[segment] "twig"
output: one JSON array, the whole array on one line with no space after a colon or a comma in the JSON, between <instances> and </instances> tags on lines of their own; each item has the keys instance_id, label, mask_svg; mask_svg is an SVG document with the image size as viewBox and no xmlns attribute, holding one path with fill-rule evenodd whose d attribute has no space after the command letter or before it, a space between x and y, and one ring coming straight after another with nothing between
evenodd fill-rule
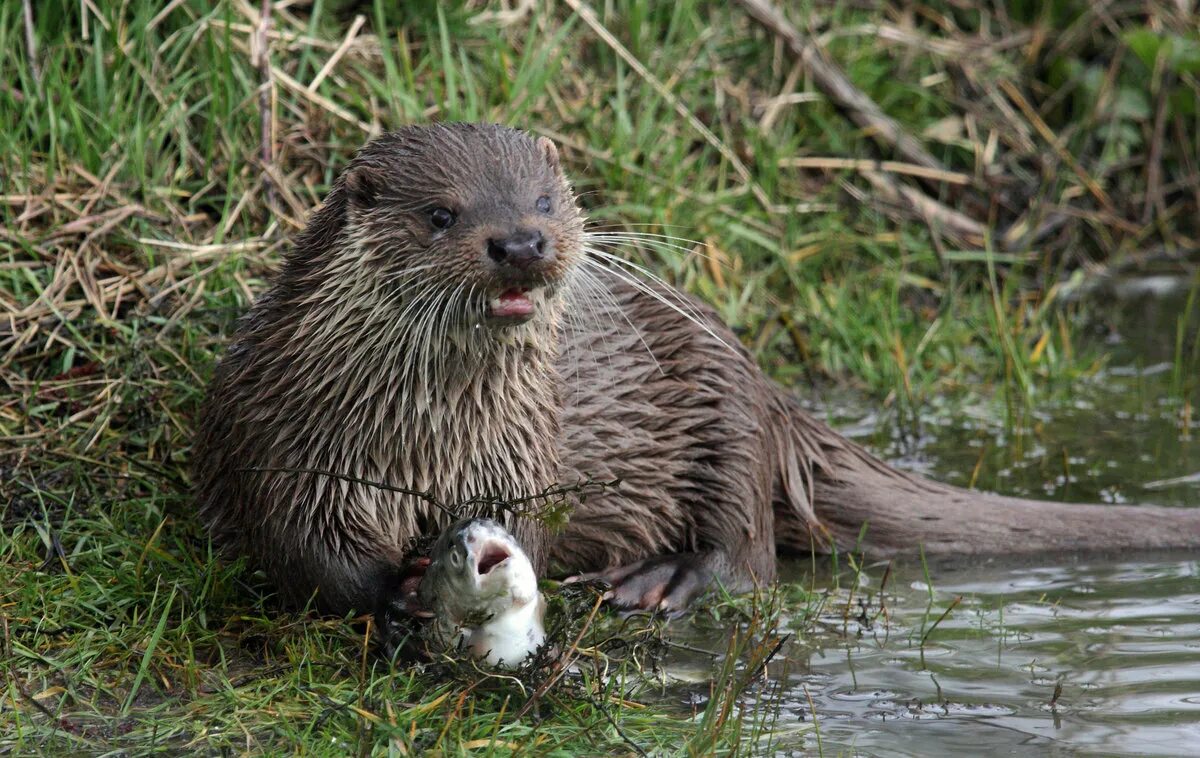
<instances>
[{"instance_id":1,"label":"twig","mask_svg":"<svg viewBox=\"0 0 1200 758\"><path fill-rule=\"evenodd\" d=\"M1097 181L1087 173L1077 160L1066 148L1017 87L1005 79L999 79L998 85L1032 125L1037 133L1054 151L1057 155L1076 175L1088 190L1107 211L1114 212L1111 199Z\"/></svg>"},{"instance_id":2,"label":"twig","mask_svg":"<svg viewBox=\"0 0 1200 758\"><path fill-rule=\"evenodd\" d=\"M845 169L861 171L872 171L908 175L956 185L969 185L973 180L968 174L901 162L829 157L795 157L780 159L778 163L781 167L808 169Z\"/></svg>"},{"instance_id":3,"label":"twig","mask_svg":"<svg viewBox=\"0 0 1200 758\"><path fill-rule=\"evenodd\" d=\"M762 676L769 664L776 656L785 644L791 639L792 635L789 633L781 636L776 642L771 649L754 668L747 675L744 680L747 686Z\"/></svg>"},{"instance_id":4,"label":"twig","mask_svg":"<svg viewBox=\"0 0 1200 758\"><path fill-rule=\"evenodd\" d=\"M316 92L309 92L306 86L296 80L278 67L272 67L272 75L280 84L333 115L357 127L366 134L372 136L378 132L377 128L359 119L329 99Z\"/></svg>"},{"instance_id":5,"label":"twig","mask_svg":"<svg viewBox=\"0 0 1200 758\"><path fill-rule=\"evenodd\" d=\"M592 609L569 648L563 652L552 671L516 714L515 719L520 720L560 678L565 674L584 635L590 627L604 601L603 595L598 595Z\"/></svg>"},{"instance_id":6,"label":"twig","mask_svg":"<svg viewBox=\"0 0 1200 758\"><path fill-rule=\"evenodd\" d=\"M802 683L802 688L809 706L811 716L814 728L817 745L819 755L824 755L822 741L818 719L814 701L806 685Z\"/></svg>"},{"instance_id":7,"label":"twig","mask_svg":"<svg viewBox=\"0 0 1200 758\"><path fill-rule=\"evenodd\" d=\"M648 758L649 754L635 741L626 734L621 728L619 724L608 711L607 707L594 696L589 695L589 699L594 707L602 714L612 727L620 738L635 752L643 758Z\"/></svg>"},{"instance_id":8,"label":"twig","mask_svg":"<svg viewBox=\"0 0 1200 758\"><path fill-rule=\"evenodd\" d=\"M1200 472L1191 474L1165 479L1148 482L1141 486L1146 489L1162 489L1183 484L1200 483Z\"/></svg>"},{"instance_id":9,"label":"twig","mask_svg":"<svg viewBox=\"0 0 1200 758\"><path fill-rule=\"evenodd\" d=\"M819 45L803 36L769 0L736 0L750 16L783 41L793 55L804 63L817 86L860 127L866 130L879 141L893 148L896 153L910 162L931 169L945 171L944 166L921 146L920 142L906 132L901 125L885 113L872 99L855 87L843 71L823 57Z\"/></svg>"},{"instance_id":10,"label":"twig","mask_svg":"<svg viewBox=\"0 0 1200 758\"><path fill-rule=\"evenodd\" d=\"M148 32L155 28L177 8L186 0L172 0L148 22L145 31Z\"/></svg>"},{"instance_id":11,"label":"twig","mask_svg":"<svg viewBox=\"0 0 1200 758\"><path fill-rule=\"evenodd\" d=\"M391 492L413 496L433 506L452 518L458 518L459 514L444 504L429 492L420 490L395 486L321 469L302 467L244 467L236 470L236 473L292 473L317 475L369 486Z\"/></svg>"},{"instance_id":12,"label":"twig","mask_svg":"<svg viewBox=\"0 0 1200 758\"><path fill-rule=\"evenodd\" d=\"M496 11L484 11L471 18L468 23L473 26L493 23L497 26L502 28L510 26L522 20L536 6L536 0L518 0L515 7L508 9L508 3L502 3L504 9Z\"/></svg>"},{"instance_id":13,"label":"twig","mask_svg":"<svg viewBox=\"0 0 1200 758\"><path fill-rule=\"evenodd\" d=\"M889 560L880 581L878 592L879 604L879 610L872 622L873 624L881 615L889 627L888 632L890 632L890 616L886 607L886 586L891 575L893 567L893 561Z\"/></svg>"},{"instance_id":14,"label":"twig","mask_svg":"<svg viewBox=\"0 0 1200 758\"><path fill-rule=\"evenodd\" d=\"M928 223L935 231L979 245L983 244L986 234L984 225L960 212L926 195L916 188L897 183L886 175L872 171L862 171L863 176L869 181L879 194L892 203L909 207Z\"/></svg>"},{"instance_id":15,"label":"twig","mask_svg":"<svg viewBox=\"0 0 1200 758\"><path fill-rule=\"evenodd\" d=\"M765 133L770 131L784 106L806 102L815 102L823 100L823 96L818 93L800 92L794 92L800 76L803 71L803 63L795 62L789 72L780 90L780 94L766 100L759 122L759 129Z\"/></svg>"},{"instance_id":16,"label":"twig","mask_svg":"<svg viewBox=\"0 0 1200 758\"><path fill-rule=\"evenodd\" d=\"M315 92L319 85L329 74L344 55L354 41L356 36L364 24L366 19L360 14L355 16L350 28L338 48L326 62L310 83L306 89L310 93Z\"/></svg>"},{"instance_id":17,"label":"twig","mask_svg":"<svg viewBox=\"0 0 1200 758\"><path fill-rule=\"evenodd\" d=\"M255 34L254 63L258 69L260 77L260 86L258 95L260 115L260 156L263 173L262 180L265 191L268 210L274 213L275 205L275 188L270 172L273 162L272 75L269 52L269 32L271 25L271 0L262 0L259 22Z\"/></svg>"},{"instance_id":18,"label":"twig","mask_svg":"<svg viewBox=\"0 0 1200 758\"><path fill-rule=\"evenodd\" d=\"M444 503L428 491L396 486L323 469L306 467L241 467L234 473L287 473L317 475L415 497L433 506L452 518L461 518L466 511L474 506L488 506L498 510L505 510L516 516L524 516L529 514L515 507L540 500L576 493L582 493L589 487L595 486L601 489L618 485L620 480L596 481L589 478L576 484L552 486L539 493L508 499L481 497L475 497L452 504Z\"/></svg>"},{"instance_id":19,"label":"twig","mask_svg":"<svg viewBox=\"0 0 1200 758\"><path fill-rule=\"evenodd\" d=\"M1010 224L1009 228L1000 236L1004 249L1015 250L1024 247L1032 247L1046 237L1059 229L1071 219L1070 215L1062 211L1036 204Z\"/></svg>"},{"instance_id":20,"label":"twig","mask_svg":"<svg viewBox=\"0 0 1200 758\"><path fill-rule=\"evenodd\" d=\"M23 0L23 21L28 64L36 85L39 97L42 97L42 88L41 73L37 58L36 40L34 33L34 21L31 0Z\"/></svg>"}]
</instances>

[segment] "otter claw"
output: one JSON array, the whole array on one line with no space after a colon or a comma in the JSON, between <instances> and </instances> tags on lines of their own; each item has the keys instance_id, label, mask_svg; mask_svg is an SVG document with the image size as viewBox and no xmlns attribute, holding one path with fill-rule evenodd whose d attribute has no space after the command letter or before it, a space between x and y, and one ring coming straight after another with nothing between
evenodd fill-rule
<instances>
[{"instance_id":1,"label":"otter claw","mask_svg":"<svg viewBox=\"0 0 1200 758\"><path fill-rule=\"evenodd\" d=\"M565 582L602 581L611 587L601 596L608 604L621 611L648 611L674 615L682 612L709 589L715 574L707 567L703 554L686 553L651 558L598 572L590 572L569 578Z\"/></svg>"},{"instance_id":2,"label":"otter claw","mask_svg":"<svg viewBox=\"0 0 1200 758\"><path fill-rule=\"evenodd\" d=\"M414 652L411 645L416 628L434 615L419 602L417 590L431 562L429 558L419 557L409 562L401 572L396 582L379 600L375 615L379 644L384 657L394 660L398 653L407 658Z\"/></svg>"}]
</instances>

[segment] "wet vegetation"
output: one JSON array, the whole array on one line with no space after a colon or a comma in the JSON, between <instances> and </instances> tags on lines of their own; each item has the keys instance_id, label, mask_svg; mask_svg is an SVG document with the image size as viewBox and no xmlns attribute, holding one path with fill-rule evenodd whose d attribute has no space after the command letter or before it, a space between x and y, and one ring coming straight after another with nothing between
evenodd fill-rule
<instances>
[{"instance_id":1,"label":"wet vegetation","mask_svg":"<svg viewBox=\"0 0 1200 758\"><path fill-rule=\"evenodd\" d=\"M0 579L0 753L272 752L406 754L423 751L544 754L769 752L784 738L764 670L788 663L782 638L827 635L829 610L857 619L854 594L805 582L752 599L715 599L689 623L720 630L728 644L708 651L682 705L663 668L681 644L660 620L621 620L595 608L595 593L552 594L562 620L555 638L575 667L544 659L512 678L445 661L394 669L371 653L369 623L281 611L258 578L239 563L217 560L191 515L187 476L191 428L205 382L237 317L263 287L286 244L357 146L382 129L425 119L498 120L555 138L593 226L668 236L623 253L713 303L776 378L807 396L851 390L883 410L879 447L919 436L920 409L996 399L1005 429L1029 429L1045 404L1081 394L1112 360L1110 303L1131 280L1186 293L1164 317L1162 412L1182 438L1194 433L1200 359L1200 245L1200 20L1176 2L795 2L774 22L758 2L456 3L317 1L266 3L131 0L123 3L0 3ZM1003 487L1012 456L1002 444L949 474L958 483ZM835 578L863 564L842 555ZM922 644L949 600L921 628Z\"/></svg>"}]
</instances>

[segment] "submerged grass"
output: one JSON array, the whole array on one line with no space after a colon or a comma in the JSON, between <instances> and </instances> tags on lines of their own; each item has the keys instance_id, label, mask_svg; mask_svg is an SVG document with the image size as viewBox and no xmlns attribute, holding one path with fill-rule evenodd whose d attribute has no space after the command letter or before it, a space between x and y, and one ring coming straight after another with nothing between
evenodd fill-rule
<instances>
[{"instance_id":1,"label":"submerged grass","mask_svg":"<svg viewBox=\"0 0 1200 758\"><path fill-rule=\"evenodd\" d=\"M945 165L946 183L892 176L978 219L989 232L978 239L957 237L880 190L867 171L832 159L890 157L810 85L782 46L735 7L703 1L489 5L335 1L275 4L267 27L256 2L129 2L30 4L35 51L27 47L22 3L0 5L0 519L0 644L6 671L0 706L0 750L14 753L204 751L592 753L758 752L772 747L769 696L749 675L774 645L779 607L764 602L730 622L730 647L714 660L710 693L695 718L637 704L648 670L636 655L570 678L571 690L550 689L534 711L521 685L487 686L388 665L369 654L364 626L281 611L243 566L217 561L190 514L186 472L193 414L233 321L263 286L284 246L357 146L379 130L427 119L494 120L532 128L556 139L593 225L683 237L684 253L650 245L626 253L714 304L775 376L787 383L852 382L907 421L931 398L973 387L1003 393L1014 416L1101 365L1076 343L1083 306L1068 294L1099 287L1113 271L1194 263L1197 187L1195 21L1165 4L1131 4L1114 18L1065 1L996 12L905 2L874 8L803 1L788 16ZM1189 414L1200 346L1186 338L1195 300L1180 319L1174 384ZM811 619L817 593L792 593L791 617ZM260 94L270 106L265 151Z\"/></svg>"}]
</instances>

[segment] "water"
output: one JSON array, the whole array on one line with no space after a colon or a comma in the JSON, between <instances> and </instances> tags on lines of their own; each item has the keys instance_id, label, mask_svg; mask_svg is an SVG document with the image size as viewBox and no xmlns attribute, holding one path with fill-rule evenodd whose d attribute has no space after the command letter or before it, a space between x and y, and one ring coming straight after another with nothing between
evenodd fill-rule
<instances>
[{"instance_id":1,"label":"water","mask_svg":"<svg viewBox=\"0 0 1200 758\"><path fill-rule=\"evenodd\" d=\"M882 610L878 592L884 566L867 566L861 587L849 592L854 577L845 571L820 614L815 633L789 643L767 668L766 680L744 699L744 707L774 709L768 752L835 755L922 756L979 755L1200 755L1200 562L1192 557L1158 554L1117 561L1091 561L931 568L932 597L920 566L895 564L888 578ZM668 670L685 676L667 689L666 698L680 710L703 706L709 689L701 674L712 664L702 655L684 652ZM719 624L685 630L676 639L720 652L724 646ZM835 587L835 578L794 565L786 578L817 589ZM814 708L821 738L812 728ZM796 622L797 628L812 629L811 622Z\"/></svg>"},{"instance_id":2,"label":"water","mask_svg":"<svg viewBox=\"0 0 1200 758\"><path fill-rule=\"evenodd\" d=\"M878 615L879 604L867 605L867 626L856 620L857 604L844 626L840 613L825 618L834 627L820 648L807 650L803 640L792 649L793 660L774 663L780 700L807 717L807 699L811 694L826 751L872 755L1031 754L1089 752L1132 755L1196 755L1200 748L1200 562L1160 556L1131 561L1012 567L985 566L933 571L933 602L916 566L893 571L896 593L887 598L888 619ZM921 644L922 635L958 596L961 600ZM816 748L816 733L805 735L800 748Z\"/></svg>"},{"instance_id":3,"label":"water","mask_svg":"<svg viewBox=\"0 0 1200 758\"><path fill-rule=\"evenodd\" d=\"M814 634L788 644L767 669L768 679L757 694L778 708L772 741L761 746L777 752L876 755L1200 755L1200 555L1158 554L1079 558L1051 554L1015 563L995 559L930 566L931 591L919 564L894 564L880 602L884 565L868 565L852 595L855 576L844 567L836 578L809 564L785 567L785 578L815 590L831 590ZM914 432L895 433L896 424L862 411L863 404L825 398L825 414L843 430L899 465L953 483L1052 500L1146 503L1200 508L1200 415L1185 402L1175 367L1175 328L1184 302L1135 302L1124 317L1096 333L1109 344L1109 368L1064 399L1010 425L1000 404L932 411ZM724 649L719 624L706 632L694 627L680 635L697 646ZM704 685L679 682L667 690L675 704L704 701ZM711 664L679 655L683 669ZM958 597L957 606L929 631ZM811 727L814 708L821 739Z\"/></svg>"}]
</instances>

